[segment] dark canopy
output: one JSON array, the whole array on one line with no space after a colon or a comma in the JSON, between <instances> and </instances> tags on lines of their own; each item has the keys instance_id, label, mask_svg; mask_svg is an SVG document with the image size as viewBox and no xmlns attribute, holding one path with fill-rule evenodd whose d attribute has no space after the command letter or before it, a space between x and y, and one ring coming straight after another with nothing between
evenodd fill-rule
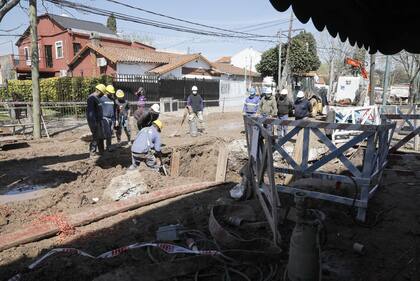
<instances>
[{"instance_id":1,"label":"dark canopy","mask_svg":"<svg viewBox=\"0 0 420 281\"><path fill-rule=\"evenodd\" d=\"M315 27L321 32L326 27L329 33L334 37L338 35L342 41L348 40L352 45L356 44L360 47L368 48L370 53L380 52L388 55L397 53L404 49L409 52L416 53L420 53L420 2L415 0L341 0L270 0L271 4L279 11L286 11L291 5L296 16L302 23L307 23L311 18Z\"/></svg>"}]
</instances>

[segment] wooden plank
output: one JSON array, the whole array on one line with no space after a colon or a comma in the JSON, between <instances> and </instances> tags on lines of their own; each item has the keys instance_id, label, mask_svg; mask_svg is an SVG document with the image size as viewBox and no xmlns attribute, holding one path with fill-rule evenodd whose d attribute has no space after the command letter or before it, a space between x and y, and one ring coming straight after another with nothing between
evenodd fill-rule
<instances>
[{"instance_id":1,"label":"wooden plank","mask_svg":"<svg viewBox=\"0 0 420 281\"><path fill-rule=\"evenodd\" d=\"M228 151L227 147L223 145L219 148L219 152L217 166L216 174L216 178L215 180L219 182L224 182L226 178L226 174L228 155Z\"/></svg>"},{"instance_id":2,"label":"wooden plank","mask_svg":"<svg viewBox=\"0 0 420 281\"><path fill-rule=\"evenodd\" d=\"M396 151L410 140L416 136L416 135L420 133L420 127L417 127L416 130L412 131L409 135L406 136L391 148L389 152L391 153L395 153Z\"/></svg>"},{"instance_id":3,"label":"wooden plank","mask_svg":"<svg viewBox=\"0 0 420 281\"><path fill-rule=\"evenodd\" d=\"M310 128L304 128L303 141L303 150L301 163L302 170L305 170L308 166L309 151L310 137Z\"/></svg>"},{"instance_id":4,"label":"wooden plank","mask_svg":"<svg viewBox=\"0 0 420 281\"><path fill-rule=\"evenodd\" d=\"M300 130L298 134L293 153L293 159L296 163L297 165L301 165L302 163L302 151L304 136L304 131L302 130ZM292 181L294 179L294 175L290 175L290 174L286 176L284 183L285 185L289 185Z\"/></svg>"},{"instance_id":5,"label":"wooden plank","mask_svg":"<svg viewBox=\"0 0 420 281\"><path fill-rule=\"evenodd\" d=\"M179 175L180 159L181 156L179 150L174 149L172 153L170 171L170 175L176 177L180 176Z\"/></svg>"},{"instance_id":6,"label":"wooden plank","mask_svg":"<svg viewBox=\"0 0 420 281\"><path fill-rule=\"evenodd\" d=\"M206 189L222 183L220 182L201 182L203 183L198 183L163 189L140 195L140 196L126 200L113 202L105 205L95 207L83 212L71 215L68 216L68 221L71 226L75 227L85 225L126 211L135 209L161 201L182 195ZM52 236L59 232L57 225L48 222L43 224L34 224L32 223L24 226L19 230L11 233L0 235L0 251L23 244L35 241Z\"/></svg>"},{"instance_id":7,"label":"wooden plank","mask_svg":"<svg viewBox=\"0 0 420 281\"><path fill-rule=\"evenodd\" d=\"M301 170L300 166L294 161L294 160L282 147L275 144L274 146L276 150L280 153L283 158L284 159L285 159L288 164L292 166L293 169L297 170Z\"/></svg>"},{"instance_id":8,"label":"wooden plank","mask_svg":"<svg viewBox=\"0 0 420 281\"><path fill-rule=\"evenodd\" d=\"M349 171L351 171L356 177L360 177L361 175L360 171L359 171L349 159L341 153L337 155L337 157ZM331 152L331 153L339 149L319 130L320 129L315 128L313 129L312 129L315 134L328 148ZM321 157L321 159L319 161L323 159Z\"/></svg>"},{"instance_id":9,"label":"wooden plank","mask_svg":"<svg viewBox=\"0 0 420 281\"><path fill-rule=\"evenodd\" d=\"M341 147L337 148L317 161L311 166L306 170L311 172L316 170L327 163L335 158L339 158L349 171L356 177L360 177L361 175L360 171L344 156L344 158L342 157L344 152L353 146L364 140L366 138L373 134L370 132L364 132L345 143ZM326 144L329 143L325 140L322 141L328 146L333 143ZM314 131L317 135L323 135L318 133L317 133Z\"/></svg>"}]
</instances>

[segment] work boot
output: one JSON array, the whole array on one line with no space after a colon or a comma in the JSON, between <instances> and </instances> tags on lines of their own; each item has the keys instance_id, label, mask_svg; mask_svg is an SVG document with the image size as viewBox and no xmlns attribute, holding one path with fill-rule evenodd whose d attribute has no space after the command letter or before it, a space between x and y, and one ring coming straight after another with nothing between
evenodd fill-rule
<instances>
[{"instance_id":1,"label":"work boot","mask_svg":"<svg viewBox=\"0 0 420 281\"><path fill-rule=\"evenodd\" d=\"M130 171L133 171L137 169L139 167L137 166L136 166L132 164L133 165L129 165L131 166L127 169Z\"/></svg>"}]
</instances>

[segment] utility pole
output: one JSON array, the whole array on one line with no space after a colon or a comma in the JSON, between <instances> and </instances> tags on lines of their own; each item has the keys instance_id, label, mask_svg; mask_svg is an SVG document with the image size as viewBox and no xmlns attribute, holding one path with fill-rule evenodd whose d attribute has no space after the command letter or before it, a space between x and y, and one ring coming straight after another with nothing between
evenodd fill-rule
<instances>
[{"instance_id":1,"label":"utility pole","mask_svg":"<svg viewBox=\"0 0 420 281\"><path fill-rule=\"evenodd\" d=\"M370 66L369 85L369 104L371 105L375 105L375 85L374 80L375 64L376 56L375 54L371 54L370 59Z\"/></svg>"},{"instance_id":2,"label":"utility pole","mask_svg":"<svg viewBox=\"0 0 420 281\"><path fill-rule=\"evenodd\" d=\"M32 87L33 109L33 135L34 139L41 139L41 120L40 99L39 76L39 59L38 46L37 23L37 0L30 0L29 3L30 20L31 42L31 65Z\"/></svg>"},{"instance_id":3,"label":"utility pole","mask_svg":"<svg viewBox=\"0 0 420 281\"><path fill-rule=\"evenodd\" d=\"M382 97L382 105L386 106L386 94L388 90L389 83L390 65L390 58L388 54L386 57L385 73L384 76L384 81Z\"/></svg>"},{"instance_id":4,"label":"utility pole","mask_svg":"<svg viewBox=\"0 0 420 281\"><path fill-rule=\"evenodd\" d=\"M292 32L294 15L293 16L293 11L292 9L290 16L289 26L288 33L288 43L286 53L285 65L283 69L281 84L280 86L282 87L285 83L286 81L288 82L290 76L289 65L289 57L291 41L291 36Z\"/></svg>"},{"instance_id":5,"label":"utility pole","mask_svg":"<svg viewBox=\"0 0 420 281\"><path fill-rule=\"evenodd\" d=\"M281 59L282 45L281 38L282 34L282 30L280 30L278 34L279 45L278 46L278 77L277 86L280 91L281 89L281 81L282 77L281 68Z\"/></svg>"},{"instance_id":6,"label":"utility pole","mask_svg":"<svg viewBox=\"0 0 420 281\"><path fill-rule=\"evenodd\" d=\"M327 98L329 102L332 98L332 92L334 76L334 59L332 59L330 63L329 78L329 85L327 97Z\"/></svg>"}]
</instances>

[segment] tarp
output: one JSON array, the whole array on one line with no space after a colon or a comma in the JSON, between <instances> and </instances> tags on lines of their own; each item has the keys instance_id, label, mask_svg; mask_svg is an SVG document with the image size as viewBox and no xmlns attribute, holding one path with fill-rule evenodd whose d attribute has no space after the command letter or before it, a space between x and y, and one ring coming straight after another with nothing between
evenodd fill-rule
<instances>
[{"instance_id":1,"label":"tarp","mask_svg":"<svg viewBox=\"0 0 420 281\"><path fill-rule=\"evenodd\" d=\"M418 1L374 0L320 0L316 1L294 0L269 0L277 11L285 12L291 5L296 16L302 23L306 23L311 19L315 27L320 31L327 29L330 34L334 37L338 35L343 42L348 39L351 45L357 44L359 46L369 50L370 53L380 52L387 55L395 54L404 49L413 53L420 53L420 36L416 36L420 23Z\"/></svg>"}]
</instances>

